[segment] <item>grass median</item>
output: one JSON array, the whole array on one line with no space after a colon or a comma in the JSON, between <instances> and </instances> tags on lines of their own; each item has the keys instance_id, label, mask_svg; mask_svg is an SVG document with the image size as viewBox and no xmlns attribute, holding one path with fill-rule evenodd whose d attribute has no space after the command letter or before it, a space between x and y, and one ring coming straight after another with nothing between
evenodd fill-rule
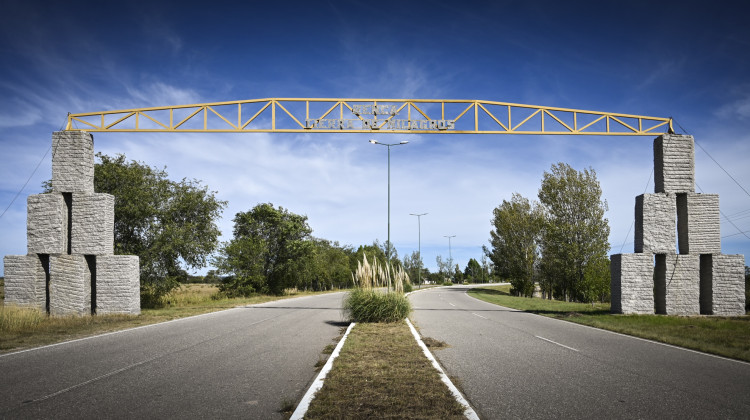
<instances>
[{"instance_id":1,"label":"grass median","mask_svg":"<svg viewBox=\"0 0 750 420\"><path fill-rule=\"evenodd\" d=\"M208 284L189 284L182 286L167 299L163 307L152 309L142 309L141 315L109 315L50 317L41 311L4 305L0 302L0 353L5 353L120 330L227 309L243 305L256 304L276 300L313 294L319 294L323 292L299 292L293 291L283 296L258 295L246 298L217 298L218 287Z\"/></svg>"},{"instance_id":2,"label":"grass median","mask_svg":"<svg viewBox=\"0 0 750 420\"><path fill-rule=\"evenodd\" d=\"M416 342L404 320L391 323L359 323L354 326L325 380L323 387L318 391L304 419L357 418L462 419L464 409L454 398Z\"/></svg>"},{"instance_id":3,"label":"grass median","mask_svg":"<svg viewBox=\"0 0 750 420\"><path fill-rule=\"evenodd\" d=\"M750 316L733 317L642 315L624 315L610 314L610 304L587 304L511 296L509 292L510 286L505 285L471 289L468 294L490 303L603 329L683 347L731 358L750 362Z\"/></svg>"}]
</instances>

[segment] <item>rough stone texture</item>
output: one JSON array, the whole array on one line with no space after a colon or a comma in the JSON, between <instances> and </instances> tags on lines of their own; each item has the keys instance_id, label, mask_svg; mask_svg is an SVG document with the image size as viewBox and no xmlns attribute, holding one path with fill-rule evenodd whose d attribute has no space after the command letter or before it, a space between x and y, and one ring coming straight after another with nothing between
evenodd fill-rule
<instances>
[{"instance_id":1,"label":"rough stone texture","mask_svg":"<svg viewBox=\"0 0 750 420\"><path fill-rule=\"evenodd\" d=\"M611 256L611 312L626 314L654 314L653 276L654 270L653 255L642 254L616 254Z\"/></svg>"},{"instance_id":2,"label":"rough stone texture","mask_svg":"<svg viewBox=\"0 0 750 420\"><path fill-rule=\"evenodd\" d=\"M635 253L676 254L676 194L660 193L658 194L644 194L636 197L635 214Z\"/></svg>"},{"instance_id":3,"label":"rough stone texture","mask_svg":"<svg viewBox=\"0 0 750 420\"><path fill-rule=\"evenodd\" d=\"M112 255L114 239L114 196L107 194L87 194L73 193L72 198L71 254L102 255Z\"/></svg>"},{"instance_id":4,"label":"rough stone texture","mask_svg":"<svg viewBox=\"0 0 750 420\"><path fill-rule=\"evenodd\" d=\"M114 313L140 315L139 256L132 256L110 255L96 257L96 290L95 297L97 314L109 314Z\"/></svg>"},{"instance_id":5,"label":"rough stone texture","mask_svg":"<svg viewBox=\"0 0 750 420\"><path fill-rule=\"evenodd\" d=\"M54 192L68 193L77 192L94 193L94 155L93 136L89 133L60 131L53 133L52 186Z\"/></svg>"},{"instance_id":6,"label":"rough stone texture","mask_svg":"<svg viewBox=\"0 0 750 420\"><path fill-rule=\"evenodd\" d=\"M54 316L77 315L91 315L91 273L86 258L82 255L51 255L50 260L50 283L49 287L50 305L50 314Z\"/></svg>"},{"instance_id":7,"label":"rough stone texture","mask_svg":"<svg viewBox=\"0 0 750 420\"><path fill-rule=\"evenodd\" d=\"M726 316L740 316L745 315L745 281L744 272L745 262L744 255L712 255L712 314Z\"/></svg>"},{"instance_id":8,"label":"rough stone texture","mask_svg":"<svg viewBox=\"0 0 750 420\"><path fill-rule=\"evenodd\" d=\"M694 150L694 137L686 135L664 134L654 140L654 180L656 193L686 193L695 191Z\"/></svg>"},{"instance_id":9,"label":"rough stone texture","mask_svg":"<svg viewBox=\"0 0 750 420\"><path fill-rule=\"evenodd\" d=\"M4 259L5 304L13 304L38 308L42 310L46 310L46 274L42 263L39 257L35 255L25 255L21 256L5 256Z\"/></svg>"},{"instance_id":10,"label":"rough stone texture","mask_svg":"<svg viewBox=\"0 0 750 420\"><path fill-rule=\"evenodd\" d=\"M700 259L699 255L668 255L666 257L666 273L664 273L666 281L666 314L671 315L698 315L700 312ZM656 277L659 277L660 273L656 273Z\"/></svg>"},{"instance_id":11,"label":"rough stone texture","mask_svg":"<svg viewBox=\"0 0 750 420\"><path fill-rule=\"evenodd\" d=\"M32 254L58 254L67 252L67 240L68 214L63 195L58 193L31 195L27 198L27 253Z\"/></svg>"},{"instance_id":12,"label":"rough stone texture","mask_svg":"<svg viewBox=\"0 0 750 420\"><path fill-rule=\"evenodd\" d=\"M690 194L677 194L677 217L679 254L721 254L719 200L718 194Z\"/></svg>"}]
</instances>

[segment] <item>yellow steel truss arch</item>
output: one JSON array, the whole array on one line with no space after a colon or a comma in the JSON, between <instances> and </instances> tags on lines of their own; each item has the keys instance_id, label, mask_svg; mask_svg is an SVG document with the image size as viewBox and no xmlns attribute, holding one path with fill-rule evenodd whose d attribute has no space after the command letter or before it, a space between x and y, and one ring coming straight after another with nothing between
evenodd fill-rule
<instances>
[{"instance_id":1,"label":"yellow steel truss arch","mask_svg":"<svg viewBox=\"0 0 750 420\"><path fill-rule=\"evenodd\" d=\"M652 136L672 131L672 118L666 118L479 100L283 98L282 98L268 98L248 100L69 114L65 130L98 132L219 132L250 133L254 132L287 133L350 133L452 134L648 135Z\"/></svg>"}]
</instances>

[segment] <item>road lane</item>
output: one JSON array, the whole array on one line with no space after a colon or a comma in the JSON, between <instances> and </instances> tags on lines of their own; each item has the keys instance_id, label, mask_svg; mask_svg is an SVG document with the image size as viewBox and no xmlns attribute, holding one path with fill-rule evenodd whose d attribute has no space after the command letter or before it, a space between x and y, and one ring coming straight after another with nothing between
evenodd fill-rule
<instances>
[{"instance_id":1,"label":"road lane","mask_svg":"<svg viewBox=\"0 0 750 420\"><path fill-rule=\"evenodd\" d=\"M414 309L412 320L423 335L446 342L450 347L436 351L435 355L451 377L455 379L481 417L486 419L505 418L748 418L750 414L750 364L738 362L608 332L485 303L466 295L466 286L424 290L410 296Z\"/></svg>"},{"instance_id":2,"label":"road lane","mask_svg":"<svg viewBox=\"0 0 750 420\"><path fill-rule=\"evenodd\" d=\"M315 376L315 367L325 346L333 343L342 328L341 293L290 299L228 310L23 352L0 356L0 418L61 418L128 417L151 418L283 418L278 411L285 399L297 403Z\"/></svg>"}]
</instances>

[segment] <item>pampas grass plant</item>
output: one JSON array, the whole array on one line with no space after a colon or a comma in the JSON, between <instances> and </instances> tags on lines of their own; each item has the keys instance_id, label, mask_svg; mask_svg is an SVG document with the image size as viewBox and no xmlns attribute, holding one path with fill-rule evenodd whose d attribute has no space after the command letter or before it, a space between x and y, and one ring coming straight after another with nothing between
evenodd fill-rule
<instances>
[{"instance_id":1,"label":"pampas grass plant","mask_svg":"<svg viewBox=\"0 0 750 420\"><path fill-rule=\"evenodd\" d=\"M408 316L411 311L410 303L404 294L404 284L410 284L408 275L400 266L394 267L388 263L380 264L375 258L371 264L365 254L362 261L358 263L357 270L351 274L356 288L347 297L344 302L344 309L355 322L393 322L402 320ZM384 292L376 289L387 288Z\"/></svg>"}]
</instances>

